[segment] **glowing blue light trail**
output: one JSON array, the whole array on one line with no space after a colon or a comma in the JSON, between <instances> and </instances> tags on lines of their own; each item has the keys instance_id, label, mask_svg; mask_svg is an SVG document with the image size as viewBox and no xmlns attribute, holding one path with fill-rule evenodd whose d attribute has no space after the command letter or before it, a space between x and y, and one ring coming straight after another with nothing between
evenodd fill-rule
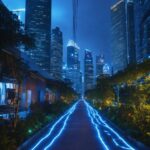
<instances>
[{"instance_id":1,"label":"glowing blue light trail","mask_svg":"<svg viewBox=\"0 0 150 150\"><path fill-rule=\"evenodd\" d=\"M50 143L50 144L45 147L44 150L46 150L50 148L56 140L58 137L59 139L59 137L62 133L64 130L66 126L70 116L74 111L76 108L75 106L73 110L72 108L72 110L67 117L64 122L63 126L59 132L53 139Z\"/></svg>"},{"instance_id":2,"label":"glowing blue light trail","mask_svg":"<svg viewBox=\"0 0 150 150\"><path fill-rule=\"evenodd\" d=\"M88 105L84 100L86 107L87 105L88 116L90 117L91 121L97 132L98 136L99 139L102 144L106 150L110 150L109 149L102 138L101 134L96 123L94 121L91 115L90 107Z\"/></svg>"},{"instance_id":3,"label":"glowing blue light trail","mask_svg":"<svg viewBox=\"0 0 150 150\"><path fill-rule=\"evenodd\" d=\"M67 121L66 120L68 120L73 111L75 110L78 103L78 102L74 104L67 112L68 113L65 113L60 119L59 118L57 122L56 120L56 122L51 128L48 134L47 134L38 141L38 143L30 150L35 150L37 147L38 149L38 147L43 141L49 137L54 130L57 125L67 116L67 119L66 119L64 123L65 125ZM55 138L54 136L53 140ZM62 131L61 132L62 134Z\"/></svg>"},{"instance_id":4,"label":"glowing blue light trail","mask_svg":"<svg viewBox=\"0 0 150 150\"><path fill-rule=\"evenodd\" d=\"M99 119L105 126L107 128L118 137L118 139L122 141L127 147L121 146L116 142L115 143L116 145L120 147L124 149L128 149L133 150L135 149L129 145L116 131L113 131L115 130L111 128L102 118L98 113L95 109L95 111L96 115ZM113 139L113 141L114 141L114 140ZM117 143L118 144L116 144L116 143Z\"/></svg>"},{"instance_id":5,"label":"glowing blue light trail","mask_svg":"<svg viewBox=\"0 0 150 150\"><path fill-rule=\"evenodd\" d=\"M115 144L115 145L123 149L134 150L136 150L126 142L119 134L106 123L102 118L98 112L94 109L86 102L85 103L90 110L93 118L95 119L98 124L98 125L102 125L108 129L110 131L123 143L124 143L125 146L123 146L119 145L115 139L113 137L112 140ZM110 136L112 137L112 136L108 131L104 131L108 133L106 134Z\"/></svg>"}]
</instances>

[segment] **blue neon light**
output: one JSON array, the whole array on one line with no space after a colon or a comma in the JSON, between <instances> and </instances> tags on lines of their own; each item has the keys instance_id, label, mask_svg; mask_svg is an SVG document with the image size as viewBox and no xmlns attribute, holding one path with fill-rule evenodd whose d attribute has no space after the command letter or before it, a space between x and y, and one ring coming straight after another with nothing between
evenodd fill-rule
<instances>
[{"instance_id":1,"label":"blue neon light","mask_svg":"<svg viewBox=\"0 0 150 150\"><path fill-rule=\"evenodd\" d=\"M86 102L85 102L88 107L90 108L91 112L91 113L93 117L99 125L103 125L102 124L114 134L116 135L118 139L124 143L126 147L119 145L115 139L113 137L112 139L116 146L123 148L121 149L135 150L135 149L126 142L119 134L106 123L102 118L98 112L94 109ZM104 131L107 132L107 136L108 135L113 136L109 133L108 132L109 131Z\"/></svg>"},{"instance_id":2,"label":"blue neon light","mask_svg":"<svg viewBox=\"0 0 150 150\"><path fill-rule=\"evenodd\" d=\"M49 137L55 128L58 124L59 123L68 115L69 117L71 113L76 109L76 104L77 106L78 102L74 104L60 119L59 118L57 122L56 120L56 122L51 128L48 134L47 134L39 140L39 142L30 150L35 150L43 141ZM68 119L67 120L70 118L68 117L67 116ZM65 119L65 121L66 121L66 120Z\"/></svg>"},{"instance_id":3,"label":"blue neon light","mask_svg":"<svg viewBox=\"0 0 150 150\"><path fill-rule=\"evenodd\" d=\"M105 128L107 129L103 131L112 138L112 141L116 146L122 148L120 149L132 150L136 150L128 144L119 134L106 123L106 121L104 121L98 112L93 108L84 100L83 101L86 107L87 112L92 124L97 132L98 138L100 141L105 150L109 150L109 149L108 145L107 145L102 137L99 126L103 126ZM47 134L39 140L39 142L31 149L33 150L37 148L38 148L43 141L48 138L55 129L56 126L62 121L63 126L62 127L57 133L50 141L48 145L45 145L47 146L42 149L46 150L49 149L54 143L62 134L66 127L69 119L71 115L72 115L76 108L79 101L71 107L63 116L59 119L58 120L51 128L48 134ZM121 141L119 142L118 144L118 141ZM120 144L119 144L120 142L122 143Z\"/></svg>"},{"instance_id":4,"label":"blue neon light","mask_svg":"<svg viewBox=\"0 0 150 150\"><path fill-rule=\"evenodd\" d=\"M91 115L91 113L90 109L91 109L85 101L84 101L87 107L86 106L88 113L89 118L90 116L91 121L97 132L98 136L99 139L102 144L105 148L106 150L110 150L109 149L102 138L99 130L97 125L94 121Z\"/></svg>"},{"instance_id":5,"label":"blue neon light","mask_svg":"<svg viewBox=\"0 0 150 150\"><path fill-rule=\"evenodd\" d=\"M69 119L71 114L73 113L76 108L76 104L74 108L72 111L71 111L65 120L63 126L59 132L53 139L50 143L50 144L45 147L44 150L46 150L51 147L56 140L58 137L59 139L60 134L61 135L65 128Z\"/></svg>"},{"instance_id":6,"label":"blue neon light","mask_svg":"<svg viewBox=\"0 0 150 150\"><path fill-rule=\"evenodd\" d=\"M113 131L115 130L111 128L102 118L98 113L95 109L95 111L97 116L100 120L105 126L107 128L117 136L128 148L123 147L125 146L119 146L121 145L117 144L118 146L124 148L122 149L127 149L134 150L134 148L129 145L116 131ZM115 143L117 143L116 141ZM114 141L114 140L113 139L113 141Z\"/></svg>"}]
</instances>

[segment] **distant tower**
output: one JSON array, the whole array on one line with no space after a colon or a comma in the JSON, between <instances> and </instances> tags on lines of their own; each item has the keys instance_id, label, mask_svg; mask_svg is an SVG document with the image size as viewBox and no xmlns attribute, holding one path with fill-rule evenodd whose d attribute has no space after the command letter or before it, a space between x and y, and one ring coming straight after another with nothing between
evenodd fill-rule
<instances>
[{"instance_id":1,"label":"distant tower","mask_svg":"<svg viewBox=\"0 0 150 150\"><path fill-rule=\"evenodd\" d=\"M81 85L82 74L80 72L80 68L79 53L80 48L79 47L73 40L69 40L68 44L67 45L67 69L66 78L70 79L71 83L72 81L72 86L74 89L75 90L79 93L83 92L82 91L82 83Z\"/></svg>"},{"instance_id":2,"label":"distant tower","mask_svg":"<svg viewBox=\"0 0 150 150\"><path fill-rule=\"evenodd\" d=\"M97 77L103 74L104 58L104 56L102 55L98 56L96 58L96 75Z\"/></svg>"},{"instance_id":3,"label":"distant tower","mask_svg":"<svg viewBox=\"0 0 150 150\"><path fill-rule=\"evenodd\" d=\"M92 52L90 50L86 49L85 51L84 66L84 81L85 91L93 88L94 84L94 74L93 59Z\"/></svg>"},{"instance_id":4,"label":"distant tower","mask_svg":"<svg viewBox=\"0 0 150 150\"><path fill-rule=\"evenodd\" d=\"M132 1L131 0L126 2L126 0L119 0L116 4L111 7L111 18L112 26L111 30L112 34L112 42L111 40L112 46L112 57L114 73L118 73L117 72L125 69L129 64L133 64L136 63L136 55L135 46L134 27L134 6Z\"/></svg>"},{"instance_id":5,"label":"distant tower","mask_svg":"<svg viewBox=\"0 0 150 150\"><path fill-rule=\"evenodd\" d=\"M78 56L79 55L78 52L80 49L76 43L72 40L69 40L69 41L67 45L67 65L68 69L78 69L79 65Z\"/></svg>"},{"instance_id":6,"label":"distant tower","mask_svg":"<svg viewBox=\"0 0 150 150\"><path fill-rule=\"evenodd\" d=\"M62 33L58 27L56 27L56 28L52 30L51 43L51 60L50 65L51 63L51 76L55 78L56 79L60 80L62 79L62 75L63 59L63 40Z\"/></svg>"},{"instance_id":7,"label":"distant tower","mask_svg":"<svg viewBox=\"0 0 150 150\"><path fill-rule=\"evenodd\" d=\"M50 44L51 26L51 0L26 0L26 10L25 27L26 33L30 35L34 38L35 42L35 48L31 49L26 49L28 55L30 56L34 63L41 67L41 69L50 73Z\"/></svg>"},{"instance_id":8,"label":"distant tower","mask_svg":"<svg viewBox=\"0 0 150 150\"><path fill-rule=\"evenodd\" d=\"M108 64L104 64L103 69L103 75L106 76L110 76L112 74L110 66Z\"/></svg>"}]
</instances>

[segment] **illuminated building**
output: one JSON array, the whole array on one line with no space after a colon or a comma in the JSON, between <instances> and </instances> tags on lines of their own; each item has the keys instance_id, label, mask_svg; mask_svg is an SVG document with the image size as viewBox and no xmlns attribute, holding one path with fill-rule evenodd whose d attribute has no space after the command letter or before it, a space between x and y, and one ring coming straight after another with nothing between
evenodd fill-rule
<instances>
[{"instance_id":1,"label":"illuminated building","mask_svg":"<svg viewBox=\"0 0 150 150\"><path fill-rule=\"evenodd\" d=\"M98 56L96 58L96 76L99 76L103 74L104 58L104 56L102 55Z\"/></svg>"},{"instance_id":2,"label":"illuminated building","mask_svg":"<svg viewBox=\"0 0 150 150\"><path fill-rule=\"evenodd\" d=\"M93 66L94 68L93 63L93 59L92 52L90 50L86 49L85 51L84 66L84 83L85 89L84 87L85 91L93 88L94 84L94 70Z\"/></svg>"},{"instance_id":3,"label":"illuminated building","mask_svg":"<svg viewBox=\"0 0 150 150\"><path fill-rule=\"evenodd\" d=\"M50 43L51 25L51 0L27 0L26 3L26 10L25 27L26 33L30 35L34 38L35 44L35 48L30 49L28 48L26 49L27 53L36 65L40 66L41 69L50 73Z\"/></svg>"},{"instance_id":4,"label":"illuminated building","mask_svg":"<svg viewBox=\"0 0 150 150\"><path fill-rule=\"evenodd\" d=\"M110 76L111 74L111 70L109 65L108 64L104 64L103 69L103 75L106 76Z\"/></svg>"},{"instance_id":5,"label":"illuminated building","mask_svg":"<svg viewBox=\"0 0 150 150\"><path fill-rule=\"evenodd\" d=\"M131 0L127 2L124 0L119 0L116 4L111 7L111 16L112 28L111 26L112 38L111 43L112 55L113 69L114 73L118 73L116 72L123 70L129 65L135 64L136 62L135 40L134 25L134 6L132 1Z\"/></svg>"},{"instance_id":6,"label":"illuminated building","mask_svg":"<svg viewBox=\"0 0 150 150\"><path fill-rule=\"evenodd\" d=\"M78 59L79 55L79 51L80 49L79 47L73 40L69 40L68 44L67 45L67 65L66 78L70 80L72 83L72 88L76 91L78 92L76 93L81 93L81 85L82 87L81 80L80 65L79 57Z\"/></svg>"},{"instance_id":7,"label":"illuminated building","mask_svg":"<svg viewBox=\"0 0 150 150\"><path fill-rule=\"evenodd\" d=\"M67 65L68 69L79 69L79 65L78 56L79 55L78 52L80 49L76 43L72 40L69 40L68 44L67 45Z\"/></svg>"},{"instance_id":8,"label":"illuminated building","mask_svg":"<svg viewBox=\"0 0 150 150\"><path fill-rule=\"evenodd\" d=\"M56 27L56 28L52 30L51 45L51 59L50 57L51 61L50 63L51 65L51 76L55 78L56 79L61 80L62 78L62 74L63 58L63 40L62 33L58 27Z\"/></svg>"}]
</instances>

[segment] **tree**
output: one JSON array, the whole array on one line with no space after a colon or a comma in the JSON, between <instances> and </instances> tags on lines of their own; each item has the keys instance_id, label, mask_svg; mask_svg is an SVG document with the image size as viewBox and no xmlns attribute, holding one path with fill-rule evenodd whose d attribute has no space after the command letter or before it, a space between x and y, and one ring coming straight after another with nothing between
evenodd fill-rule
<instances>
[{"instance_id":1,"label":"tree","mask_svg":"<svg viewBox=\"0 0 150 150\"><path fill-rule=\"evenodd\" d=\"M77 93L71 88L69 84L61 81L53 80L49 80L47 81L48 83L48 87L51 89L56 93L60 95L60 99L61 99L66 102L69 103L74 99L75 99L75 98L77 95Z\"/></svg>"},{"instance_id":2,"label":"tree","mask_svg":"<svg viewBox=\"0 0 150 150\"><path fill-rule=\"evenodd\" d=\"M35 46L34 41L34 39L32 38L23 31L21 27L22 24L18 19L17 15L16 15L11 12L2 4L0 4L0 36L0 49L12 49L10 50L16 49L18 45L22 44L28 47L33 47Z\"/></svg>"}]
</instances>

